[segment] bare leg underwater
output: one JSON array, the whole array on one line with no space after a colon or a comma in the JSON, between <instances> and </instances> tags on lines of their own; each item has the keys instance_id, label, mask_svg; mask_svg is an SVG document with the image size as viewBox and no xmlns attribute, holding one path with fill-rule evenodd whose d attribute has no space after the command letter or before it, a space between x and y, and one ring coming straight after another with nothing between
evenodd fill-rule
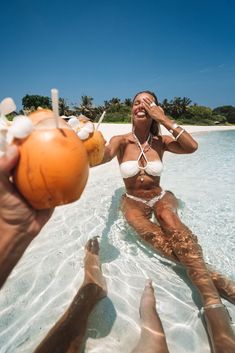
<instances>
[{"instance_id":1,"label":"bare leg underwater","mask_svg":"<svg viewBox=\"0 0 235 353\"><path fill-rule=\"evenodd\" d=\"M180 254L181 250L184 251L185 247L189 246L190 249L194 248L202 260L202 250L195 235L181 221L177 213L178 201L172 193L166 192L165 196L159 201L157 203L153 211L159 222L160 226L150 220L152 209L148 206L136 201L123 196L121 205L122 211L127 221L135 230L142 239L150 244L157 253L168 259L185 265L183 258ZM235 304L235 283L210 267L206 264L210 276L221 296ZM180 249L176 250L178 246Z\"/></svg>"},{"instance_id":2,"label":"bare leg underwater","mask_svg":"<svg viewBox=\"0 0 235 353\"><path fill-rule=\"evenodd\" d=\"M84 260L84 280L82 285L68 309L55 325L49 332L45 338L36 349L33 353L80 353L82 347L83 339L85 335L88 317L94 307L101 299L107 295L107 289L105 280L100 269L99 252L99 246L97 238L96 236L87 242L86 247L86 252Z\"/></svg>"},{"instance_id":3,"label":"bare leg underwater","mask_svg":"<svg viewBox=\"0 0 235 353\"><path fill-rule=\"evenodd\" d=\"M161 321L158 314L156 310L156 302L154 294L154 290L152 284L150 280L148 280L145 287L141 298L140 305L141 332L140 338L138 343L132 352L133 353L169 353L163 328Z\"/></svg>"}]
</instances>

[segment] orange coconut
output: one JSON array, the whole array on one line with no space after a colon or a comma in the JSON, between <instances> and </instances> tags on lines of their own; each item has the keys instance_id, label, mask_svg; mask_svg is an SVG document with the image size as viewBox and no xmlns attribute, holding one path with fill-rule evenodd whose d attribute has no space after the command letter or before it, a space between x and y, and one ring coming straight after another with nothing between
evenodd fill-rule
<instances>
[{"instance_id":1,"label":"orange coconut","mask_svg":"<svg viewBox=\"0 0 235 353\"><path fill-rule=\"evenodd\" d=\"M14 174L14 181L19 191L32 206L36 209L45 209L72 202L78 199L81 195L87 182L89 167L86 149L73 130L69 128L65 122L59 119L59 124L62 128L55 128L55 121L51 118L43 119L36 125L34 130L31 135L22 141L19 146L20 150L20 158Z\"/></svg>"},{"instance_id":2,"label":"orange coconut","mask_svg":"<svg viewBox=\"0 0 235 353\"><path fill-rule=\"evenodd\" d=\"M102 134L98 131L94 131L92 135L91 133L88 139L82 141L86 149L88 155L89 163L90 167L95 166L101 163L103 159L104 155L105 147L105 141Z\"/></svg>"},{"instance_id":3,"label":"orange coconut","mask_svg":"<svg viewBox=\"0 0 235 353\"><path fill-rule=\"evenodd\" d=\"M30 118L34 125L39 124L37 123L44 121L42 120L46 119L54 118L54 113L52 110L44 108L40 108L40 107L38 108L27 116ZM60 126L62 126L67 127L67 123L63 120L65 119L60 118Z\"/></svg>"}]
</instances>

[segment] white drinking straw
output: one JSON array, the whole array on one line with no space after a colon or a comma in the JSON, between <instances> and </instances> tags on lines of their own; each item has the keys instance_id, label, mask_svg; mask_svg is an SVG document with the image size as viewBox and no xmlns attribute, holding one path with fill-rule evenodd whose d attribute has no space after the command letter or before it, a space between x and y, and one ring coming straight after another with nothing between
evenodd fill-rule
<instances>
[{"instance_id":1,"label":"white drinking straw","mask_svg":"<svg viewBox=\"0 0 235 353\"><path fill-rule=\"evenodd\" d=\"M96 129L97 131L98 129L98 128L104 118L104 117L106 113L106 111L104 111L101 116L97 124Z\"/></svg>"},{"instance_id":2,"label":"white drinking straw","mask_svg":"<svg viewBox=\"0 0 235 353\"><path fill-rule=\"evenodd\" d=\"M58 90L56 89L51 89L51 93L52 107L54 114L56 126L56 128L59 128L59 123L58 119L59 115L59 107Z\"/></svg>"}]
</instances>

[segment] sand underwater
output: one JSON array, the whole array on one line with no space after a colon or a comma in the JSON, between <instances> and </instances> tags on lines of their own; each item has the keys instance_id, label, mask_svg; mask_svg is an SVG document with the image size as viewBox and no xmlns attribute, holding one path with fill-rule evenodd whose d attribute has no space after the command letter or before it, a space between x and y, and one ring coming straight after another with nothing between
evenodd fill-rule
<instances>
[{"instance_id":1,"label":"sand underwater","mask_svg":"<svg viewBox=\"0 0 235 353\"><path fill-rule=\"evenodd\" d=\"M199 310L201 305L199 295L188 279L183 268L168 261L155 254L151 249L139 240L135 233L126 223L119 209L119 200L124 191L116 160L108 164L93 168L90 172L88 184L80 200L72 204L57 208L52 218L27 250L1 291L0 298L0 341L1 353L31 353L50 328L67 308L83 280L83 266L84 246L89 237L100 235L100 254L102 269L108 285L108 296L99 303L90 315L84 352L110 352L114 353L131 352L139 337L139 303L146 278L152 278L155 290L158 311L163 323L170 352L175 353L210 353L210 348ZM204 162L204 153L210 154L208 147L208 136L213 134L198 136L203 149L190 156L178 156L173 160L171 154L165 157L165 169L162 182L163 187L170 189L184 202L184 208L180 212L183 221L196 233L203 248L206 260L235 280L234 269L235 240L233 236L235 228L233 210L234 193L224 193L223 185L217 185L216 196L214 190L217 176L205 168L217 168ZM232 174L224 174L224 182L233 187L234 183ZM227 158L228 170L234 168L235 163L232 154ZM235 322L235 307L224 300L232 317Z\"/></svg>"}]
</instances>

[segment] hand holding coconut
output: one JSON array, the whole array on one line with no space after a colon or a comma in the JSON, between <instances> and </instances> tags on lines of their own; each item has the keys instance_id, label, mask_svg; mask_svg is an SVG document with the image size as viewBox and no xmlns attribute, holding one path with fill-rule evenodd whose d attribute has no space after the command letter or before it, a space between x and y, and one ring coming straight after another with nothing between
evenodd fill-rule
<instances>
[{"instance_id":1,"label":"hand holding coconut","mask_svg":"<svg viewBox=\"0 0 235 353\"><path fill-rule=\"evenodd\" d=\"M5 116L16 109L13 99L7 98L0 103L0 227L2 235L0 242L0 288L30 243L49 219L55 206L72 202L79 198L86 184L89 169L88 154L83 143L77 135L65 121L57 116L55 125L55 112L47 109L39 109L28 117L24 116L17 116L11 123ZM101 137L102 145L105 144Z\"/></svg>"},{"instance_id":2,"label":"hand holding coconut","mask_svg":"<svg viewBox=\"0 0 235 353\"><path fill-rule=\"evenodd\" d=\"M0 228L1 232L0 247L0 288L30 243L40 231L43 226L49 219L52 214L53 209L36 210L32 208L24 198L20 195L11 178L14 168L17 164L19 157L19 148L15 145L11 145L6 147L4 155L0 157Z\"/></svg>"},{"instance_id":3,"label":"hand holding coconut","mask_svg":"<svg viewBox=\"0 0 235 353\"><path fill-rule=\"evenodd\" d=\"M39 109L35 112L31 113L29 117L21 116L14 119L12 124L6 119L4 115L15 109L15 105L8 100L6 105L3 100L0 106L2 109L0 121L0 153L4 155L7 145L13 142L19 146L20 156L19 161L13 173L13 180L19 191L28 202L32 206L36 209L45 209L52 208L56 206L70 203L79 199L85 187L88 178L89 166L100 164L103 158L105 142L101 133L94 130L94 124L84 117L81 119L74 118L70 120L68 125L64 120L58 116L58 90L52 90L52 101L53 111L46 109Z\"/></svg>"},{"instance_id":4,"label":"hand holding coconut","mask_svg":"<svg viewBox=\"0 0 235 353\"><path fill-rule=\"evenodd\" d=\"M8 144L14 143L18 146L20 155L18 163L15 168L13 174L14 183L20 193L34 209L46 209L75 201L79 198L87 182L89 166L87 154L82 142L68 125L52 111L40 109L27 117L23 116L14 118L13 123L8 122L2 111L9 113L9 110L5 109L1 109L0 145L1 155L5 155Z\"/></svg>"}]
</instances>

